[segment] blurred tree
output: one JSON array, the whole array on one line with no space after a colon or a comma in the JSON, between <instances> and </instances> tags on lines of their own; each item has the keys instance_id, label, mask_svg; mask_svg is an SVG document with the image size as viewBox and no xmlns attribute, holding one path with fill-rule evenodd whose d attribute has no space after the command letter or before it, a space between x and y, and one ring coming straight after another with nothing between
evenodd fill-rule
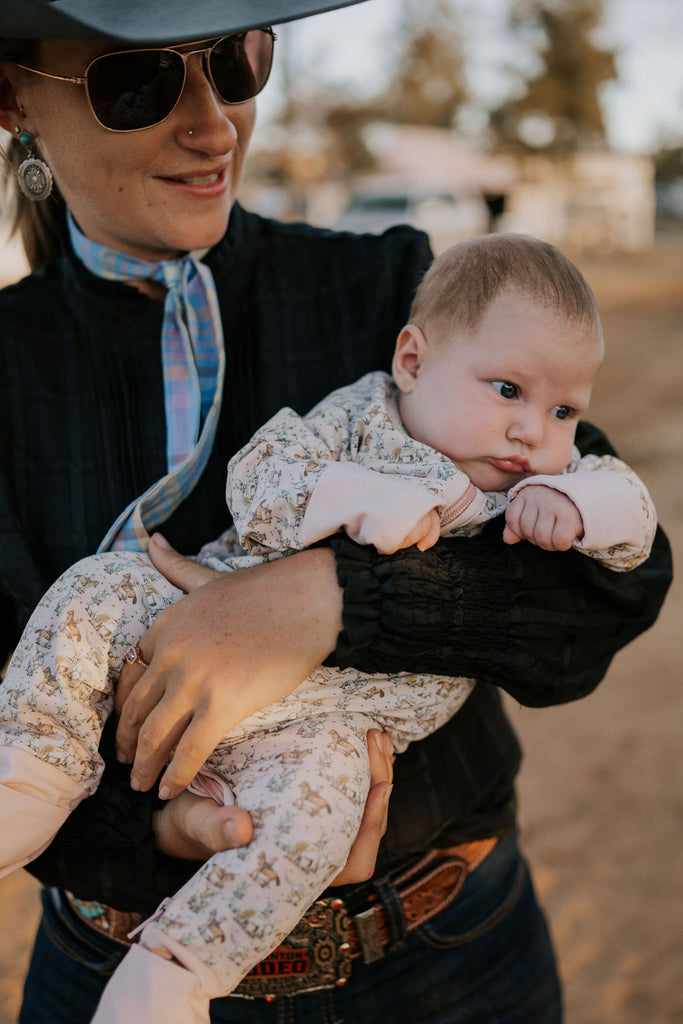
<instances>
[{"instance_id":1,"label":"blurred tree","mask_svg":"<svg viewBox=\"0 0 683 1024\"><path fill-rule=\"evenodd\" d=\"M395 44L397 52L392 61L393 73L381 93L363 103L353 102L333 103L326 109L325 122L331 134L336 160L346 171L356 172L372 169L373 158L365 142L364 130L370 122L422 124L451 128L460 109L468 98L463 45L453 7L449 0L403 0L403 12Z\"/></svg>"},{"instance_id":2,"label":"blurred tree","mask_svg":"<svg viewBox=\"0 0 683 1024\"><path fill-rule=\"evenodd\" d=\"M655 165L655 179L659 183L678 181L683 179L683 147L679 145L671 147L665 147L661 149L654 155Z\"/></svg>"},{"instance_id":3,"label":"blurred tree","mask_svg":"<svg viewBox=\"0 0 683 1024\"><path fill-rule=\"evenodd\" d=\"M306 84L306 89L295 89L285 73L286 98L276 122L287 131L287 146L291 147L301 124L327 140L322 178L371 171L375 164L373 155L366 143L365 130L372 122L415 123L451 128L460 108L468 100L463 45L451 0L402 0L402 15L394 37L387 39L387 46L392 49L390 78L376 95L363 100L343 95L319 82Z\"/></svg>"},{"instance_id":4,"label":"blurred tree","mask_svg":"<svg viewBox=\"0 0 683 1024\"><path fill-rule=\"evenodd\" d=\"M404 3L403 23L400 30L400 48L394 64L395 70L379 103L384 120L402 123L423 124L451 128L458 112L469 96L464 70L464 55L461 35L458 28L453 7L447 0L422 1L418 3Z\"/></svg>"},{"instance_id":5,"label":"blurred tree","mask_svg":"<svg viewBox=\"0 0 683 1024\"><path fill-rule=\"evenodd\" d=\"M602 16L603 0L517 0L510 16L510 28L516 35L542 39L538 53L542 66L541 71L525 81L522 94L508 100L491 113L490 125L498 144L515 150L562 154L580 149L600 147L605 145L605 126L600 104L600 89L604 83L617 77L614 52L600 47L595 38Z\"/></svg>"}]
</instances>

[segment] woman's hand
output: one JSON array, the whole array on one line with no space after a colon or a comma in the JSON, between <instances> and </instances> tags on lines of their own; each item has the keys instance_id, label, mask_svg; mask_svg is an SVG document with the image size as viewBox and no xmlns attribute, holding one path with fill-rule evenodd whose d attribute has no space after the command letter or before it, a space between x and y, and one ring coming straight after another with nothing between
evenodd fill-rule
<instances>
[{"instance_id":1,"label":"woman's hand","mask_svg":"<svg viewBox=\"0 0 683 1024\"><path fill-rule=\"evenodd\" d=\"M386 830L389 799L392 791L393 769L394 760L391 741L389 735L376 730L369 730L368 735L368 749L370 761L371 783L360 828L343 869L330 884L336 886L361 883L371 878L374 872L380 842Z\"/></svg>"},{"instance_id":2,"label":"woman's hand","mask_svg":"<svg viewBox=\"0 0 683 1024\"><path fill-rule=\"evenodd\" d=\"M143 791L150 788L170 757L160 783L160 797L169 799L185 789L224 733L247 716L294 690L334 649L341 625L342 593L337 583L333 553L328 549L318 548L237 573L218 573L182 557L155 535L148 551L158 570L188 595L162 612L138 645L150 668L145 669L138 663L124 666L115 696L119 719L117 742L119 759L133 764L130 785Z\"/></svg>"},{"instance_id":3,"label":"woman's hand","mask_svg":"<svg viewBox=\"0 0 683 1024\"><path fill-rule=\"evenodd\" d=\"M252 820L246 811L234 805L221 807L209 798L194 795L186 791L166 803L152 818L157 848L167 855L193 860L205 860L217 852L245 845L251 840L253 832ZM380 841L386 829L389 796L392 788L393 762L390 736L372 729L368 734L368 747L371 776L371 785L359 831L344 868L331 885L335 886L366 881L373 873Z\"/></svg>"}]
</instances>

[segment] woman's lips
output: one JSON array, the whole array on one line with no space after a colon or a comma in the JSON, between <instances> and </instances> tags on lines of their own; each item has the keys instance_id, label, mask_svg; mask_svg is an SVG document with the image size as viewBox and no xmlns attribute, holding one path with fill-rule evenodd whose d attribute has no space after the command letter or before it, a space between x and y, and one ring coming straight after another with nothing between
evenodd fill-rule
<instances>
[{"instance_id":1,"label":"woman's lips","mask_svg":"<svg viewBox=\"0 0 683 1024\"><path fill-rule=\"evenodd\" d=\"M227 167L220 170L181 175L161 176L161 180L171 185L193 190L197 192L210 193L222 190L227 182Z\"/></svg>"},{"instance_id":2,"label":"woman's lips","mask_svg":"<svg viewBox=\"0 0 683 1024\"><path fill-rule=\"evenodd\" d=\"M212 184L219 180L220 175L219 171L215 173L191 177L180 177L170 179L189 185L199 185Z\"/></svg>"}]
</instances>

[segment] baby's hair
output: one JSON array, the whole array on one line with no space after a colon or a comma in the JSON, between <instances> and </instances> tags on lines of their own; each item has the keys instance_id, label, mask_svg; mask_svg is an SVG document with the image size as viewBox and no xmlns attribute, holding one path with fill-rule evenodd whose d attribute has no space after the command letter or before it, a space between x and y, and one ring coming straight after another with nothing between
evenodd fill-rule
<instances>
[{"instance_id":1,"label":"baby's hair","mask_svg":"<svg viewBox=\"0 0 683 1024\"><path fill-rule=\"evenodd\" d=\"M520 290L554 313L595 331L597 339L602 337L598 307L592 291L579 269L554 245L533 237L514 233L496 233L469 239L447 250L437 258L428 270L418 288L410 310L409 321L424 329L434 325L440 331L455 325L470 329L476 328L490 305L500 292L510 288Z\"/></svg>"}]
</instances>

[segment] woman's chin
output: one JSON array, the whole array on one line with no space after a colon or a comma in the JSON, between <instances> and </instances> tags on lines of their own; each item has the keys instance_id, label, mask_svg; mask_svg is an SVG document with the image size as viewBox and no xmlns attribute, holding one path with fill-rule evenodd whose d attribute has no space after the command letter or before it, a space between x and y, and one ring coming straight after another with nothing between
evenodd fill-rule
<instances>
[{"instance_id":1,"label":"woman's chin","mask_svg":"<svg viewBox=\"0 0 683 1024\"><path fill-rule=\"evenodd\" d=\"M177 253L200 250L208 250L220 242L224 235L227 228L228 217L217 218L211 223L204 226L194 225L190 229L171 231L163 241L166 244L162 246L164 254L156 258L172 258Z\"/></svg>"}]
</instances>

